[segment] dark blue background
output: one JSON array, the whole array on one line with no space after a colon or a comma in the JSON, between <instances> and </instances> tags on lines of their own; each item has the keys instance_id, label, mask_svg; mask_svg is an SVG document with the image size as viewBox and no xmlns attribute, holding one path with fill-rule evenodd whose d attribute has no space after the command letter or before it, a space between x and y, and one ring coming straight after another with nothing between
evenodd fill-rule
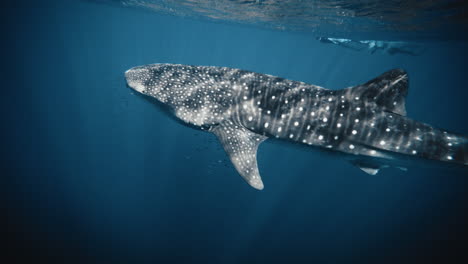
<instances>
[{"instance_id":1,"label":"dark blue background","mask_svg":"<svg viewBox=\"0 0 468 264\"><path fill-rule=\"evenodd\" d=\"M375 176L367 175L344 161L315 152L266 142L260 146L258 163L266 188L259 192L248 186L235 171L213 135L182 126L126 87L123 74L129 67L156 62L227 66L267 73L336 89L362 83L393 67L405 68L410 74L410 90L407 102L408 115L415 119L468 135L466 77L467 43L435 41L426 43L426 53L418 57L358 52L317 42L311 34L273 31L245 26L200 21L163 15L134 9L72 1L30 3L18 2L2 8L2 80L1 179L2 207L5 214L1 237L8 245L2 258L14 258L13 262L40 261L67 263L246 263L251 262L314 263L390 263L423 260L443 261L445 257L466 255L468 181L466 171L427 167L419 163L406 172L387 168Z\"/></svg>"}]
</instances>

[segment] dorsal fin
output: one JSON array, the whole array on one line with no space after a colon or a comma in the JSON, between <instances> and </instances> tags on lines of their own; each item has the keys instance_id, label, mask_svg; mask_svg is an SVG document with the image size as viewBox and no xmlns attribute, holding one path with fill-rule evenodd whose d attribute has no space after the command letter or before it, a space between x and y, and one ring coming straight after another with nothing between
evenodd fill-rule
<instances>
[{"instance_id":1,"label":"dorsal fin","mask_svg":"<svg viewBox=\"0 0 468 264\"><path fill-rule=\"evenodd\" d=\"M353 96L358 96L364 100L374 101L378 105L382 107L386 111L392 112L401 115L406 115L406 110L405 103L408 90L408 75L403 69L394 69L384 73L376 78L369 81L364 84L357 86L351 88Z\"/></svg>"},{"instance_id":2,"label":"dorsal fin","mask_svg":"<svg viewBox=\"0 0 468 264\"><path fill-rule=\"evenodd\" d=\"M255 133L240 125L236 124L230 120L226 120L210 130L212 132L217 136L223 147L237 171L251 186L259 190L262 190L264 186L260 176L257 164L257 150L260 143L264 141L267 137Z\"/></svg>"}]
</instances>

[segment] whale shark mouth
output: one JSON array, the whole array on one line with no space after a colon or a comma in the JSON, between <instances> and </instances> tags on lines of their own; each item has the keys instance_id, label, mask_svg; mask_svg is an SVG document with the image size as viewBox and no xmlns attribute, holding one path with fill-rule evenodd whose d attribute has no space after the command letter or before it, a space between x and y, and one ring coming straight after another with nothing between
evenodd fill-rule
<instances>
[{"instance_id":1,"label":"whale shark mouth","mask_svg":"<svg viewBox=\"0 0 468 264\"><path fill-rule=\"evenodd\" d=\"M145 89L145 86L142 84L138 82L132 81L127 80L127 83L129 87L141 93L144 93Z\"/></svg>"},{"instance_id":2,"label":"whale shark mouth","mask_svg":"<svg viewBox=\"0 0 468 264\"><path fill-rule=\"evenodd\" d=\"M145 85L141 82L141 78L138 77L142 75L134 68L130 69L125 72L125 78L129 87L141 93L143 93L145 90Z\"/></svg>"}]
</instances>

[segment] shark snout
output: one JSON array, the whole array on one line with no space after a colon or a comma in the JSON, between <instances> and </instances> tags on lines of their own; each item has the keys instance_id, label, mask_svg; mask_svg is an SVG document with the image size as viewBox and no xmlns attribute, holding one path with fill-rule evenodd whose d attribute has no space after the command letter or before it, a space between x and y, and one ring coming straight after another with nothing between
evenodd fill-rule
<instances>
[{"instance_id":1,"label":"shark snout","mask_svg":"<svg viewBox=\"0 0 468 264\"><path fill-rule=\"evenodd\" d=\"M125 78L128 86L133 89L141 93L145 92L145 86L144 84L146 80L149 76L148 70L140 67L135 67L130 69L125 72Z\"/></svg>"}]
</instances>

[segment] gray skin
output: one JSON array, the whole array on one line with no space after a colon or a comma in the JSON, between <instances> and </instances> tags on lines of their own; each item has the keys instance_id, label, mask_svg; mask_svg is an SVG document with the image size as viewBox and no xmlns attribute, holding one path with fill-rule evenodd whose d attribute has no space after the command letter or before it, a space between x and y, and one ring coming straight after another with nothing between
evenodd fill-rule
<instances>
[{"instance_id":1,"label":"gray skin","mask_svg":"<svg viewBox=\"0 0 468 264\"><path fill-rule=\"evenodd\" d=\"M238 69L223 67L179 65L175 64L152 64L131 68L125 74L128 85L138 92L156 99L170 108L177 118L190 125L212 132L217 136L238 172L253 187L261 190L264 186L257 167L256 155L259 144L269 137L320 148L344 154L354 164L369 174L376 174L380 168L391 165L400 166L405 162L394 162L411 159L420 159L440 161L465 167L468 163L468 141L467 137L451 133L406 118L405 99L408 89L408 80L406 72L400 69L391 70L364 84L340 90L328 90L318 86Z\"/></svg>"}]
</instances>

